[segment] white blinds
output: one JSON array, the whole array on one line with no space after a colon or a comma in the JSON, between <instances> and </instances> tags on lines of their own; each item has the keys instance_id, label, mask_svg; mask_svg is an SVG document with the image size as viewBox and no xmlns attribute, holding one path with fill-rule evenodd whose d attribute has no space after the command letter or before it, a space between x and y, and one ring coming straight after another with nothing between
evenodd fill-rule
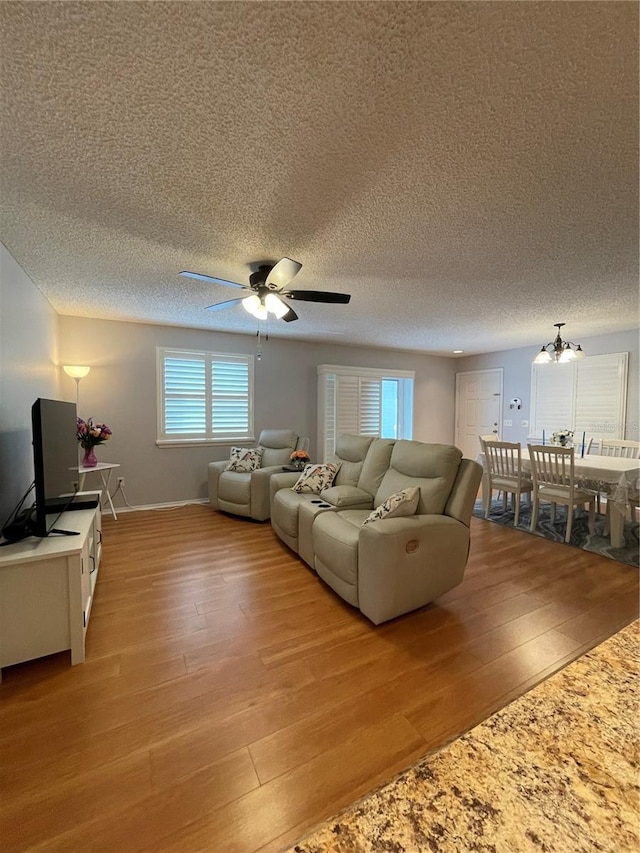
<instances>
[{"instance_id":1,"label":"white blinds","mask_svg":"<svg viewBox=\"0 0 640 853\"><path fill-rule=\"evenodd\" d=\"M325 461L333 458L337 437L344 433L378 436L384 433L382 426L383 410L387 416L385 422L391 424L394 431L393 437L410 438L412 426L412 393L409 387L403 395L399 390L406 383L412 386L414 373L410 372L388 371L366 368L326 365L322 365L318 367L319 381L318 389L319 433L318 445Z\"/></svg>"},{"instance_id":2,"label":"white blinds","mask_svg":"<svg viewBox=\"0 0 640 853\"><path fill-rule=\"evenodd\" d=\"M159 411L158 442L230 440L250 440L253 436L252 412L253 376L253 360L251 356L238 356L216 353L170 350L158 347L157 353L158 365Z\"/></svg>"},{"instance_id":3,"label":"white blinds","mask_svg":"<svg viewBox=\"0 0 640 853\"><path fill-rule=\"evenodd\" d=\"M570 364L533 365L531 387L531 435L540 440L544 430L548 436L555 431L569 429L596 439L603 437L623 438L626 407L628 353L616 353L589 357Z\"/></svg>"}]
</instances>

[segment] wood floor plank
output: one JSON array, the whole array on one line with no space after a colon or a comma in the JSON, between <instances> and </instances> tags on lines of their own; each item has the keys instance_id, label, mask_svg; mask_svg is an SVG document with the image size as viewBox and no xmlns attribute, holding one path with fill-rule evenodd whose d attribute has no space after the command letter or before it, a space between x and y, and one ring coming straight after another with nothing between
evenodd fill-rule
<instances>
[{"instance_id":1,"label":"wood floor plank","mask_svg":"<svg viewBox=\"0 0 640 853\"><path fill-rule=\"evenodd\" d=\"M277 538L270 527L193 505L170 510L123 513L117 521L105 516L103 556L88 633L86 663L72 668L68 652L4 669L0 693L0 837L5 851L148 851L275 853L319 822L487 716L638 616L638 571L607 558L472 518L472 548L464 582L432 605L377 627L340 599Z\"/></svg>"}]
</instances>

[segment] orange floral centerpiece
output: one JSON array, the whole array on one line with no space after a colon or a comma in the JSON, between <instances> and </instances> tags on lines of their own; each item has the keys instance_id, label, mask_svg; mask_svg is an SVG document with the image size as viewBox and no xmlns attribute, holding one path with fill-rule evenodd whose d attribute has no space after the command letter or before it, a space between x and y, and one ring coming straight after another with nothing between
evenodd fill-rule
<instances>
[{"instance_id":1,"label":"orange floral centerpiece","mask_svg":"<svg viewBox=\"0 0 640 853\"><path fill-rule=\"evenodd\" d=\"M299 468L303 468L307 464L311 462L310 457L307 451L301 450L297 450L291 453L290 458L291 465Z\"/></svg>"}]
</instances>

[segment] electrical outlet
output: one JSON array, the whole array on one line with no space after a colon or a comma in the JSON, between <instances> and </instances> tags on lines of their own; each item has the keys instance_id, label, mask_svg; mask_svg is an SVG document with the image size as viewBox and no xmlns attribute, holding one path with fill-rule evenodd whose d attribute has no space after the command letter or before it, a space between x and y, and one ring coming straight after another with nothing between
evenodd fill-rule
<instances>
[{"instance_id":1,"label":"electrical outlet","mask_svg":"<svg viewBox=\"0 0 640 853\"><path fill-rule=\"evenodd\" d=\"M125 484L125 478L123 477L118 477L117 479L117 483L118 487L122 487L123 488Z\"/></svg>"},{"instance_id":2,"label":"electrical outlet","mask_svg":"<svg viewBox=\"0 0 640 853\"><path fill-rule=\"evenodd\" d=\"M512 425L512 420L506 420L506 418L503 422L503 426L506 426L511 427Z\"/></svg>"}]
</instances>

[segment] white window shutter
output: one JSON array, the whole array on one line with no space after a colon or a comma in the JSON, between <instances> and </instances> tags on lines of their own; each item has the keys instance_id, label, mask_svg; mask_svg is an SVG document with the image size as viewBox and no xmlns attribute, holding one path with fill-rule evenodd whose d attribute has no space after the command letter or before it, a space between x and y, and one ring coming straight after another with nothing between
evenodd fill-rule
<instances>
[{"instance_id":1,"label":"white window shutter","mask_svg":"<svg viewBox=\"0 0 640 853\"><path fill-rule=\"evenodd\" d=\"M628 353L616 353L589 357L567 364L533 365L531 387L531 435L539 440L545 429L548 440L554 431L570 429L579 437L584 432L587 438L623 438L625 429Z\"/></svg>"},{"instance_id":2,"label":"white window shutter","mask_svg":"<svg viewBox=\"0 0 640 853\"><path fill-rule=\"evenodd\" d=\"M572 429L574 421L575 371L575 363L559 364L533 365L531 387L532 400L531 407L531 434L539 439L546 432L547 440L553 432L565 429Z\"/></svg>"},{"instance_id":3,"label":"white window shutter","mask_svg":"<svg viewBox=\"0 0 640 853\"><path fill-rule=\"evenodd\" d=\"M381 426L381 381L361 378L359 390L359 421L357 433L362 435L371 436L380 436Z\"/></svg>"},{"instance_id":4,"label":"white window shutter","mask_svg":"<svg viewBox=\"0 0 640 853\"><path fill-rule=\"evenodd\" d=\"M585 358L577 363L577 384L575 430L580 434L584 431L588 437L623 439L624 435L628 358L628 353L617 353Z\"/></svg>"}]
</instances>

